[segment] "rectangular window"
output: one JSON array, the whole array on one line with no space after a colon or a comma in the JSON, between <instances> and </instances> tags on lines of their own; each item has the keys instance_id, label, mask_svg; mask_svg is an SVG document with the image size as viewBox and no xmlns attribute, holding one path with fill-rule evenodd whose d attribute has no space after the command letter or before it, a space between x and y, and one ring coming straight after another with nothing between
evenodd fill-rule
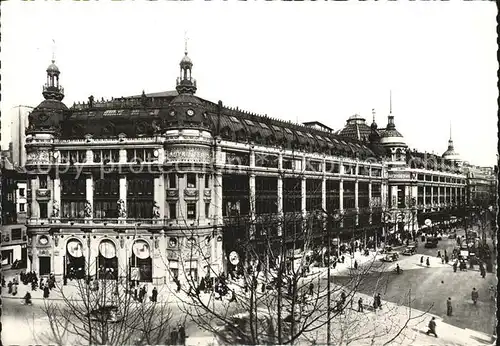
<instances>
[{"instance_id":1,"label":"rectangular window","mask_svg":"<svg viewBox=\"0 0 500 346\"><path fill-rule=\"evenodd\" d=\"M113 150L110 150L111 160L113 162L119 162L119 150L115 149L111 149Z\"/></svg>"},{"instance_id":2,"label":"rectangular window","mask_svg":"<svg viewBox=\"0 0 500 346\"><path fill-rule=\"evenodd\" d=\"M11 230L11 239L12 241L17 240L21 240L22 238L22 229L20 228L16 228Z\"/></svg>"},{"instance_id":3,"label":"rectangular window","mask_svg":"<svg viewBox=\"0 0 500 346\"><path fill-rule=\"evenodd\" d=\"M168 187L172 189L178 188L177 187L177 183L176 185L177 179L177 177L175 173L169 173L168 176Z\"/></svg>"},{"instance_id":4,"label":"rectangular window","mask_svg":"<svg viewBox=\"0 0 500 346\"><path fill-rule=\"evenodd\" d=\"M47 218L48 218L48 209L47 202L39 202L40 214L40 218L44 219Z\"/></svg>"},{"instance_id":5,"label":"rectangular window","mask_svg":"<svg viewBox=\"0 0 500 346\"><path fill-rule=\"evenodd\" d=\"M25 203L20 203L19 208L20 206L19 211L21 212L25 212Z\"/></svg>"},{"instance_id":6,"label":"rectangular window","mask_svg":"<svg viewBox=\"0 0 500 346\"><path fill-rule=\"evenodd\" d=\"M61 150L60 153L60 162L63 163L69 163L70 159L70 155L68 150Z\"/></svg>"},{"instance_id":7,"label":"rectangular window","mask_svg":"<svg viewBox=\"0 0 500 346\"><path fill-rule=\"evenodd\" d=\"M85 163L86 161L86 151L84 150L81 150L77 151L77 157L78 163Z\"/></svg>"},{"instance_id":8,"label":"rectangular window","mask_svg":"<svg viewBox=\"0 0 500 346\"><path fill-rule=\"evenodd\" d=\"M293 169L293 161L289 159L283 159L282 164L282 168L285 169Z\"/></svg>"},{"instance_id":9,"label":"rectangular window","mask_svg":"<svg viewBox=\"0 0 500 346\"><path fill-rule=\"evenodd\" d=\"M144 152L144 157L146 162L153 162L155 160L154 153L154 149L145 149Z\"/></svg>"},{"instance_id":10,"label":"rectangular window","mask_svg":"<svg viewBox=\"0 0 500 346\"><path fill-rule=\"evenodd\" d=\"M176 203L169 203L169 217L170 219L174 219L178 218L176 216Z\"/></svg>"},{"instance_id":11,"label":"rectangular window","mask_svg":"<svg viewBox=\"0 0 500 346\"><path fill-rule=\"evenodd\" d=\"M101 154L101 150L97 150L93 151L93 162L96 163L100 163L102 158Z\"/></svg>"},{"instance_id":12,"label":"rectangular window","mask_svg":"<svg viewBox=\"0 0 500 346\"><path fill-rule=\"evenodd\" d=\"M205 175L205 187L206 189L210 188L210 175L206 174Z\"/></svg>"},{"instance_id":13,"label":"rectangular window","mask_svg":"<svg viewBox=\"0 0 500 346\"><path fill-rule=\"evenodd\" d=\"M130 149L126 151L127 153L127 162L133 162L135 158L135 151L134 149Z\"/></svg>"},{"instance_id":14,"label":"rectangular window","mask_svg":"<svg viewBox=\"0 0 500 346\"><path fill-rule=\"evenodd\" d=\"M210 203L205 203L205 218L207 218L207 220L210 216Z\"/></svg>"},{"instance_id":15,"label":"rectangular window","mask_svg":"<svg viewBox=\"0 0 500 346\"><path fill-rule=\"evenodd\" d=\"M187 203L187 219L192 219L190 220L196 219L196 204L194 203Z\"/></svg>"},{"instance_id":16,"label":"rectangular window","mask_svg":"<svg viewBox=\"0 0 500 346\"><path fill-rule=\"evenodd\" d=\"M196 174L192 173L188 173L187 176L187 188L196 188Z\"/></svg>"},{"instance_id":17,"label":"rectangular window","mask_svg":"<svg viewBox=\"0 0 500 346\"><path fill-rule=\"evenodd\" d=\"M39 188L42 189L47 189L47 176L43 175L44 176L39 176Z\"/></svg>"}]
</instances>

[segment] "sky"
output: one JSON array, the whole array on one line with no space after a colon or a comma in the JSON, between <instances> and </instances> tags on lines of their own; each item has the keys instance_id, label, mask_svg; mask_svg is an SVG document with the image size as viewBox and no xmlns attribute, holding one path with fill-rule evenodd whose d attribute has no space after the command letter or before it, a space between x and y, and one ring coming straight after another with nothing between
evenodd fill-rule
<instances>
[{"instance_id":1,"label":"sky","mask_svg":"<svg viewBox=\"0 0 500 346\"><path fill-rule=\"evenodd\" d=\"M492 166L497 162L497 81L496 2L316 2L312 3L254 2L37 2L8 1L2 4L1 47L2 119L2 148L8 147L10 118L17 114L16 105L36 106L43 100L42 87L46 80L46 71L53 54L61 72L60 83L65 89L64 103L69 106L92 95L97 99L126 96L174 89L187 33L189 55L193 61L193 77L197 79L198 96L214 102L222 100L225 105L294 122L319 121L337 130L343 127L348 117L357 113L371 121L374 108L379 127L385 127L389 110L389 94L392 89L392 110L397 128L403 135L409 148L442 154L447 148L451 125L455 148L464 160L474 164Z\"/></svg>"}]
</instances>

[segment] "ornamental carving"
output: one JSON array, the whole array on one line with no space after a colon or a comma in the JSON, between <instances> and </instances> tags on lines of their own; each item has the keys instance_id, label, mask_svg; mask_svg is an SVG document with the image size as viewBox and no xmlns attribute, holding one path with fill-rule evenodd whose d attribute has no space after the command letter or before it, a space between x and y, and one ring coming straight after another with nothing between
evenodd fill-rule
<instances>
[{"instance_id":1,"label":"ornamental carving","mask_svg":"<svg viewBox=\"0 0 500 346\"><path fill-rule=\"evenodd\" d=\"M403 172L390 172L389 174L389 178L392 179L408 179L412 178L410 174L411 173Z\"/></svg>"},{"instance_id":2,"label":"ornamental carving","mask_svg":"<svg viewBox=\"0 0 500 346\"><path fill-rule=\"evenodd\" d=\"M184 192L184 197L190 198L194 198L198 197L199 192L197 191L199 190L195 190L185 189Z\"/></svg>"},{"instance_id":3,"label":"ornamental carving","mask_svg":"<svg viewBox=\"0 0 500 346\"><path fill-rule=\"evenodd\" d=\"M89 218L93 217L92 216L92 206L90 201L88 199L85 203L84 212L84 217Z\"/></svg>"},{"instance_id":4,"label":"ornamental carving","mask_svg":"<svg viewBox=\"0 0 500 346\"><path fill-rule=\"evenodd\" d=\"M203 148L184 147L180 147L168 148L165 153L165 162L171 163L172 161L177 162L197 162L210 163L210 150Z\"/></svg>"},{"instance_id":5,"label":"ornamental carving","mask_svg":"<svg viewBox=\"0 0 500 346\"><path fill-rule=\"evenodd\" d=\"M158 219L156 218L160 218L160 205L155 200L153 207L153 218Z\"/></svg>"},{"instance_id":6,"label":"ornamental carving","mask_svg":"<svg viewBox=\"0 0 500 346\"><path fill-rule=\"evenodd\" d=\"M36 191L37 199L49 199L51 195L51 191L47 189L39 189Z\"/></svg>"},{"instance_id":7,"label":"ornamental carving","mask_svg":"<svg viewBox=\"0 0 500 346\"><path fill-rule=\"evenodd\" d=\"M49 152L45 150L40 150L42 151L34 151L27 153L27 164L48 164L50 163L50 159Z\"/></svg>"},{"instance_id":8,"label":"ornamental carving","mask_svg":"<svg viewBox=\"0 0 500 346\"><path fill-rule=\"evenodd\" d=\"M167 193L167 198L178 198L178 190L168 190L166 191Z\"/></svg>"},{"instance_id":9,"label":"ornamental carving","mask_svg":"<svg viewBox=\"0 0 500 346\"><path fill-rule=\"evenodd\" d=\"M52 206L52 217L57 218L59 217L60 209L59 202L56 200L54 200Z\"/></svg>"},{"instance_id":10,"label":"ornamental carving","mask_svg":"<svg viewBox=\"0 0 500 346\"><path fill-rule=\"evenodd\" d=\"M122 218L126 218L127 216L126 208L125 206L125 202L123 199L119 199L117 202L118 217Z\"/></svg>"}]
</instances>

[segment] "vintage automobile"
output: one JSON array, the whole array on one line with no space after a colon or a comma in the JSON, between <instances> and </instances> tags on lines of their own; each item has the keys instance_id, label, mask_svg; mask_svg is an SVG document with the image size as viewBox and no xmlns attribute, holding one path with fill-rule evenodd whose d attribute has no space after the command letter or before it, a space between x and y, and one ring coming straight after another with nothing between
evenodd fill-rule
<instances>
[{"instance_id":1,"label":"vintage automobile","mask_svg":"<svg viewBox=\"0 0 500 346\"><path fill-rule=\"evenodd\" d=\"M387 254L393 252L393 248L392 247L387 245L388 246L385 246L381 251L380 249L380 254Z\"/></svg>"},{"instance_id":2,"label":"vintage automobile","mask_svg":"<svg viewBox=\"0 0 500 346\"><path fill-rule=\"evenodd\" d=\"M404 250L402 254L408 256L410 256L416 254L416 246L407 246Z\"/></svg>"},{"instance_id":3,"label":"vintage automobile","mask_svg":"<svg viewBox=\"0 0 500 346\"><path fill-rule=\"evenodd\" d=\"M394 251L392 252L388 252L382 259L382 261L387 262L393 262L398 260L399 258L399 253Z\"/></svg>"}]
</instances>

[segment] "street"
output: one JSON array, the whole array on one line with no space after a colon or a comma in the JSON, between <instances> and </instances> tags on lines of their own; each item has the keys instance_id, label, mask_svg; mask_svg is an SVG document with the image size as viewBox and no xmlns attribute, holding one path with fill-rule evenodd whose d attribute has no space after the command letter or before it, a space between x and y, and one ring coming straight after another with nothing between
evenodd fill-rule
<instances>
[{"instance_id":1,"label":"street","mask_svg":"<svg viewBox=\"0 0 500 346\"><path fill-rule=\"evenodd\" d=\"M452 264L442 264L440 259L436 257L438 249L443 255L445 248L449 255L456 245L455 239L448 239L444 236L437 248L427 249L420 243L416 255L410 256L401 256L399 260L384 267L374 268L374 272L366 277L359 288L360 292L373 296L375 292L380 292L383 300L408 305L408 293L411 288L412 307L424 311L429 310L429 312L443 318L443 322L462 328L467 328L490 334L493 332L495 318L496 304L490 297L489 288L492 284L496 289L497 281L494 273L487 273L485 279L481 277L477 266L472 270L453 272ZM446 301L449 296L452 302L453 312L451 317L446 316ZM479 299L476 306L472 303L471 292L474 286L479 293ZM350 278L345 276L335 277L336 284L346 284ZM404 271L399 275L393 272L397 262ZM426 266L425 261L428 256L430 260L430 267ZM424 265L420 264L421 255L424 256ZM463 230L459 235L464 235ZM378 271L384 271L383 275Z\"/></svg>"}]
</instances>

